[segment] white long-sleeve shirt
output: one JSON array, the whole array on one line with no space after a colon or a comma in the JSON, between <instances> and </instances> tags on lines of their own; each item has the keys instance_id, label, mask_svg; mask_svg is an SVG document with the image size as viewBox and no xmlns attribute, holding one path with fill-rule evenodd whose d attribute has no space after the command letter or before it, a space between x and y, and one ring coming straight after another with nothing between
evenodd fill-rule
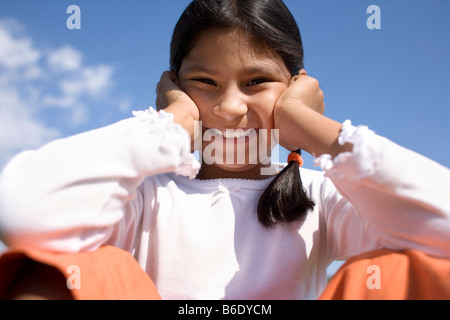
<instances>
[{"instance_id":1,"label":"white long-sleeve shirt","mask_svg":"<svg viewBox=\"0 0 450 320\"><path fill-rule=\"evenodd\" d=\"M6 167L0 178L0 236L8 245L24 245L65 252L93 251L103 245L113 245L130 252L154 281L163 299L316 299L326 286L326 268L330 262L380 248L403 249L416 249L435 256L450 258L450 172L447 168L375 134L366 127L355 127L346 121L340 137L341 143L354 143L354 150L332 159L326 155L315 160L324 172L301 169L303 184L316 203L315 208L301 221L266 229L259 223L256 214L257 202L271 180L242 180L238 179L194 180L200 165L190 153L190 140L182 128L174 123L171 115L150 109L110 126L52 142L38 150L20 153Z\"/></svg>"}]
</instances>

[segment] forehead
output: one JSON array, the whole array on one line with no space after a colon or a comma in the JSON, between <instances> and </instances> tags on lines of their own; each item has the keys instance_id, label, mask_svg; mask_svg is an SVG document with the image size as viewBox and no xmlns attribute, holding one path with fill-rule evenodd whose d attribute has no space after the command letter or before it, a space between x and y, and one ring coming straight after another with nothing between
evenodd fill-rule
<instances>
[{"instance_id":1,"label":"forehead","mask_svg":"<svg viewBox=\"0 0 450 320\"><path fill-rule=\"evenodd\" d=\"M197 68L206 68L210 70L217 69L229 69L242 68L250 70L256 68L261 69L261 68L275 72L289 73L281 57L273 50L267 46L259 43L252 37L239 30L215 29L210 29L199 34L194 43L193 47L183 60L182 66L182 70L190 69L194 66Z\"/></svg>"}]
</instances>

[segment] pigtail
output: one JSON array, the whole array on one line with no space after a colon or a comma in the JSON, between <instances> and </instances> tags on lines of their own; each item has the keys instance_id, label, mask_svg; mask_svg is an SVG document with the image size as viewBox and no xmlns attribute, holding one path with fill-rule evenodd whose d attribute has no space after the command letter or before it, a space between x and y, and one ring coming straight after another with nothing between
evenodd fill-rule
<instances>
[{"instance_id":1,"label":"pigtail","mask_svg":"<svg viewBox=\"0 0 450 320\"><path fill-rule=\"evenodd\" d=\"M303 186L300 174L299 165L303 165L303 160L301 157L301 149L290 154L287 166L277 175L264 192L259 201L257 209L258 218L261 224L266 228L270 228L279 223L287 223L302 219L308 210L312 210L315 205L314 201L308 196Z\"/></svg>"}]
</instances>

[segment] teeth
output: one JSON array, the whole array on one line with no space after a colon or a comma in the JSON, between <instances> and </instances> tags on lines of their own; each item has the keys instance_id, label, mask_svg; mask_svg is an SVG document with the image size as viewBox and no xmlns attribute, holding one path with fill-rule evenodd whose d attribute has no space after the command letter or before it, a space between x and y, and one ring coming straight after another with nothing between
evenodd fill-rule
<instances>
[{"instance_id":1,"label":"teeth","mask_svg":"<svg viewBox=\"0 0 450 320\"><path fill-rule=\"evenodd\" d=\"M244 129L239 129L233 130L235 129L229 129L225 130L225 132L222 131L217 129L213 129L216 135L223 138L230 139L237 139L249 136L253 130L254 129L242 130Z\"/></svg>"}]
</instances>

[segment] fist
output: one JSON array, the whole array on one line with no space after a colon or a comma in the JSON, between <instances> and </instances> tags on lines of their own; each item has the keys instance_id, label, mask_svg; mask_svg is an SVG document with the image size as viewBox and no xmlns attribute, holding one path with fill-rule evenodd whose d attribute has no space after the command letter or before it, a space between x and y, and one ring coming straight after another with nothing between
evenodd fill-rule
<instances>
[{"instance_id":1,"label":"fist","mask_svg":"<svg viewBox=\"0 0 450 320\"><path fill-rule=\"evenodd\" d=\"M160 81L157 85L157 96L156 105L158 111L165 109L170 106L176 105L183 108L187 109L194 115L198 114L198 109L194 102L190 98L177 84L177 75L171 72L167 71L162 74Z\"/></svg>"},{"instance_id":2,"label":"fist","mask_svg":"<svg viewBox=\"0 0 450 320\"><path fill-rule=\"evenodd\" d=\"M193 101L177 84L177 75L167 71L162 74L161 79L157 86L157 96L156 105L158 111L163 110L174 115L174 122L179 124L187 131L191 138L191 148L193 151L194 139L195 139L194 135L196 122L199 120L199 111L196 105Z\"/></svg>"},{"instance_id":3,"label":"fist","mask_svg":"<svg viewBox=\"0 0 450 320\"><path fill-rule=\"evenodd\" d=\"M312 117L315 114L323 114L325 110L324 95L317 80L306 75L306 71L301 70L299 74L291 79L289 86L277 101L274 110L274 127L279 130L280 136L280 144L285 148L292 151L305 148L301 144L303 139L297 135L304 131L302 126L309 123L308 117Z\"/></svg>"},{"instance_id":4,"label":"fist","mask_svg":"<svg viewBox=\"0 0 450 320\"><path fill-rule=\"evenodd\" d=\"M317 80L307 75L305 70L301 70L300 73L292 78L288 88L286 90L280 97L276 105L275 109L282 108L291 104L302 104L308 107L321 114L323 114L325 110L324 95Z\"/></svg>"}]
</instances>

